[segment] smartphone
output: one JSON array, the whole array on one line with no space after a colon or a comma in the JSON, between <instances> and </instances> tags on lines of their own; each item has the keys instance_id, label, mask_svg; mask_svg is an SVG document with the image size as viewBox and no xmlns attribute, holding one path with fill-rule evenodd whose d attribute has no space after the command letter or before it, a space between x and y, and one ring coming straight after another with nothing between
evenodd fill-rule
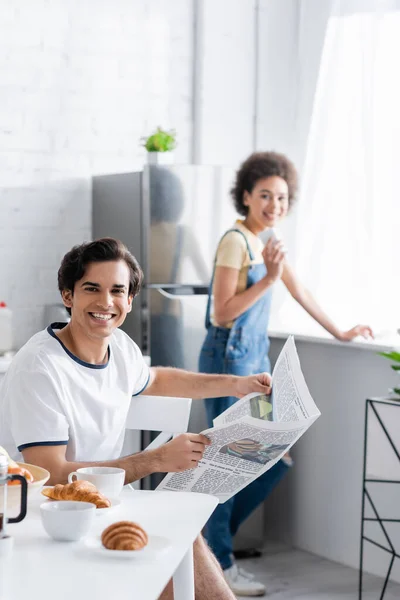
<instances>
[{"instance_id":1,"label":"smartphone","mask_svg":"<svg viewBox=\"0 0 400 600\"><path fill-rule=\"evenodd\" d=\"M274 229L272 228L270 228L263 232L261 236L260 236L262 239L265 246L272 237L274 243L276 243L277 240L278 242L278 238Z\"/></svg>"},{"instance_id":2,"label":"smartphone","mask_svg":"<svg viewBox=\"0 0 400 600\"><path fill-rule=\"evenodd\" d=\"M267 244L270 239L272 239L274 244L282 239L280 233L273 228L269 228L269 229L262 233L260 237L261 237L264 244L265 245ZM287 252L287 248L285 246L282 248L282 252L285 253Z\"/></svg>"}]
</instances>

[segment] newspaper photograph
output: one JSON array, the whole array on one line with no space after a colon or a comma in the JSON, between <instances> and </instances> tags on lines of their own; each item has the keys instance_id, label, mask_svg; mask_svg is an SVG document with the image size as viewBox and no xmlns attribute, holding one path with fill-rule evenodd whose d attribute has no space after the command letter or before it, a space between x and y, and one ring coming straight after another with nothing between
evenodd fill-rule
<instances>
[{"instance_id":1,"label":"newspaper photograph","mask_svg":"<svg viewBox=\"0 0 400 600\"><path fill-rule=\"evenodd\" d=\"M321 414L310 394L301 369L293 336L290 336L281 351L272 374L272 391L270 396L256 393L249 394L238 401L213 421L213 427L201 432L211 440L212 444L207 446L202 459L196 468L177 473L168 473L156 490L189 491L210 494L218 497L220 504L226 501L278 462Z\"/></svg>"}]
</instances>

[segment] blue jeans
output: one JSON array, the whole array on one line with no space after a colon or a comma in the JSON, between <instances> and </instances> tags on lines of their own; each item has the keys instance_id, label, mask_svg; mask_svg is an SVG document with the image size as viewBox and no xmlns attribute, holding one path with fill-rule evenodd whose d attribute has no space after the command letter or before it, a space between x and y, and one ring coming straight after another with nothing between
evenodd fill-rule
<instances>
[{"instance_id":1,"label":"blue jeans","mask_svg":"<svg viewBox=\"0 0 400 600\"><path fill-rule=\"evenodd\" d=\"M224 503L218 505L208 521L205 532L205 536L210 547L216 556L222 568L226 569L232 566L233 538L240 526L247 518L265 499L285 474L289 468L283 461L279 461L276 465L259 477L233 497Z\"/></svg>"},{"instance_id":2,"label":"blue jeans","mask_svg":"<svg viewBox=\"0 0 400 600\"><path fill-rule=\"evenodd\" d=\"M233 538L240 526L247 518L265 499L285 474L289 468L283 461L279 462L224 504L219 504L210 518L206 527L205 536L209 545L215 554L222 568L226 569L232 566ZM201 351L199 362L199 371L207 373L222 373L238 375L247 375L264 371L269 371L270 367L267 353L269 344L265 335L254 337L250 340L239 331L237 337L232 335L227 349L229 330L217 327L210 327ZM205 399L208 424L212 427L215 418L237 401L236 397L221 397Z\"/></svg>"}]
</instances>

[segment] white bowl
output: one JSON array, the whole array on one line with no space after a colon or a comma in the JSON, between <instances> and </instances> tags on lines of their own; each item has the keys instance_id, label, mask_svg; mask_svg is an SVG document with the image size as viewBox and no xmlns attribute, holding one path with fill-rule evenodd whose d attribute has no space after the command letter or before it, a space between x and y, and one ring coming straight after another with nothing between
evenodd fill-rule
<instances>
[{"instance_id":1,"label":"white bowl","mask_svg":"<svg viewBox=\"0 0 400 600\"><path fill-rule=\"evenodd\" d=\"M34 478L34 482L28 482L28 502L39 492L50 477L50 473L46 469L30 464L18 462L17 464L23 468L28 469ZM12 517L17 515L19 511L21 494L21 485L9 485L7 488L7 504L8 516ZM0 507L3 506L3 487L0 487Z\"/></svg>"},{"instance_id":2,"label":"white bowl","mask_svg":"<svg viewBox=\"0 0 400 600\"><path fill-rule=\"evenodd\" d=\"M52 501L41 504L40 509L43 526L49 536L58 541L77 541L88 533L93 522L96 509L95 505L87 502L67 501Z\"/></svg>"}]
</instances>

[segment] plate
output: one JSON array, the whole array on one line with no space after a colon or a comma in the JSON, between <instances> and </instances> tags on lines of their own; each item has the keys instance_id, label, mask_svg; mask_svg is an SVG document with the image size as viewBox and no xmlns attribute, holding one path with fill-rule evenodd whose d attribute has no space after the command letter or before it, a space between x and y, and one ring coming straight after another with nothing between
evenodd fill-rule
<instances>
[{"instance_id":1,"label":"plate","mask_svg":"<svg viewBox=\"0 0 400 600\"><path fill-rule=\"evenodd\" d=\"M153 535L148 535L148 543L142 550L128 551L108 550L102 545L100 537L93 537L85 539L84 542L87 548L97 553L110 558L133 559L137 559L141 558L145 559L156 558L171 547L170 541L165 537Z\"/></svg>"},{"instance_id":2,"label":"plate","mask_svg":"<svg viewBox=\"0 0 400 600\"><path fill-rule=\"evenodd\" d=\"M50 477L50 473L46 470L40 467L26 463L19 462L18 465L27 469L30 471L34 478L34 482L28 482L28 506L32 499L36 497L43 486ZM7 487L7 509L13 512L9 516L14 517L19 513L21 493L21 486L19 485ZM3 507L3 486L0 486L0 506Z\"/></svg>"}]
</instances>

